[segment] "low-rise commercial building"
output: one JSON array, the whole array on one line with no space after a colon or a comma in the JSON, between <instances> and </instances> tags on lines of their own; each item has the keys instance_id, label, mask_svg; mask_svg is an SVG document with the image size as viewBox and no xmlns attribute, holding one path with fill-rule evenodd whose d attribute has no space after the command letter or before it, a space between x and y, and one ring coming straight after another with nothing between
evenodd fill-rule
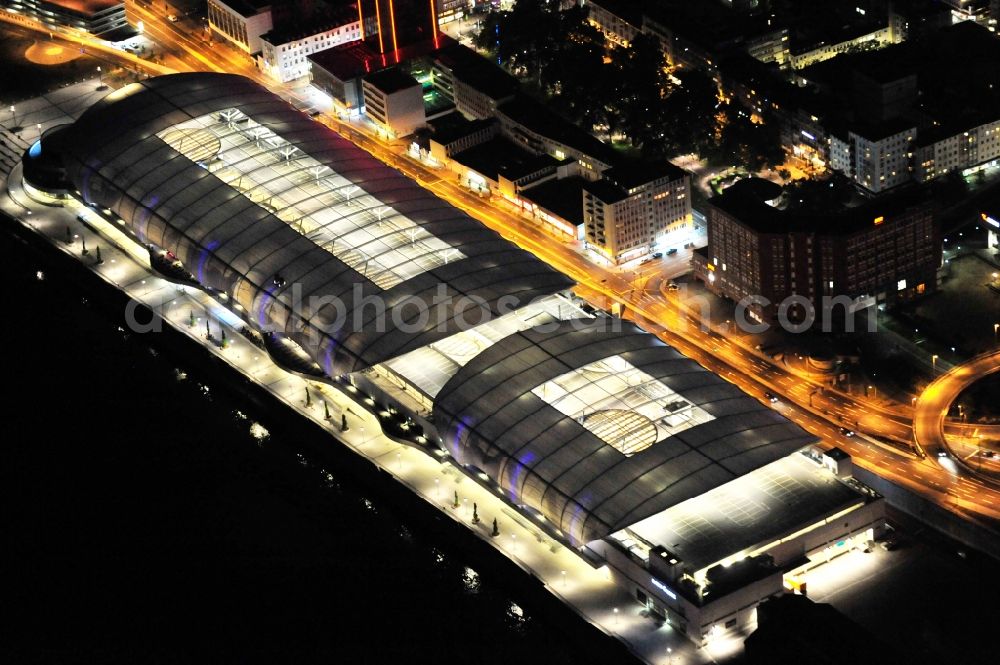
<instances>
[{"instance_id":1,"label":"low-rise commercial building","mask_svg":"<svg viewBox=\"0 0 1000 665\"><path fill-rule=\"evenodd\" d=\"M406 72L397 67L387 69L366 75L362 80L365 114L388 138L408 136L425 124L426 120L423 98L422 85Z\"/></svg>"},{"instance_id":2,"label":"low-rise commercial building","mask_svg":"<svg viewBox=\"0 0 1000 665\"><path fill-rule=\"evenodd\" d=\"M515 79L498 67L489 62L477 53L459 44L451 44L435 52L431 73L434 88L454 104L458 111L469 118L482 119L495 117L499 105L512 99L517 91L518 85Z\"/></svg>"}]
</instances>

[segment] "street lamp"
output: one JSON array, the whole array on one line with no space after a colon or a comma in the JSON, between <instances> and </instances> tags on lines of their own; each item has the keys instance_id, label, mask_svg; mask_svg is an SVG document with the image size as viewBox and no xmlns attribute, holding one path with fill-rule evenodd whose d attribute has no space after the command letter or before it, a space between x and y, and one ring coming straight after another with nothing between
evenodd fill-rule
<instances>
[{"instance_id":1,"label":"street lamp","mask_svg":"<svg viewBox=\"0 0 1000 665\"><path fill-rule=\"evenodd\" d=\"M867 390L871 391L871 395L873 400L876 399L877 395L877 389L874 385L869 385Z\"/></svg>"},{"instance_id":2,"label":"street lamp","mask_svg":"<svg viewBox=\"0 0 1000 665\"><path fill-rule=\"evenodd\" d=\"M613 610L615 621L616 626L619 622L618 618L619 610L616 606Z\"/></svg>"},{"instance_id":3,"label":"street lamp","mask_svg":"<svg viewBox=\"0 0 1000 665\"><path fill-rule=\"evenodd\" d=\"M995 343L998 339L998 331L1000 331L1000 323L996 323L995 322L994 327Z\"/></svg>"},{"instance_id":4,"label":"street lamp","mask_svg":"<svg viewBox=\"0 0 1000 665\"><path fill-rule=\"evenodd\" d=\"M935 372L936 370L936 362L939 356L937 354L933 354L935 355L932 355L932 368Z\"/></svg>"},{"instance_id":5,"label":"street lamp","mask_svg":"<svg viewBox=\"0 0 1000 665\"><path fill-rule=\"evenodd\" d=\"M41 133L42 126L41 123L36 123L37 135L37 140L40 141Z\"/></svg>"},{"instance_id":6,"label":"street lamp","mask_svg":"<svg viewBox=\"0 0 1000 665\"><path fill-rule=\"evenodd\" d=\"M102 68L101 66L97 66L97 70L99 77L99 83L98 90L100 90L104 89Z\"/></svg>"}]
</instances>

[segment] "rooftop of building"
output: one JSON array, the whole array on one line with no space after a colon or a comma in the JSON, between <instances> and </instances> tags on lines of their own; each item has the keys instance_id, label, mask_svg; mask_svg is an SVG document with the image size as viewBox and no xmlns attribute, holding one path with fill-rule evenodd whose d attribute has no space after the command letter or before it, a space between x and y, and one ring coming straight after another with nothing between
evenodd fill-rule
<instances>
[{"instance_id":1,"label":"rooftop of building","mask_svg":"<svg viewBox=\"0 0 1000 665\"><path fill-rule=\"evenodd\" d=\"M62 8L66 9L81 15L89 16L108 9L123 6L123 0L46 0L47 3Z\"/></svg>"},{"instance_id":2,"label":"rooftop of building","mask_svg":"<svg viewBox=\"0 0 1000 665\"><path fill-rule=\"evenodd\" d=\"M553 167L559 163L548 155L537 156L525 150L503 137L496 137L485 142L462 151L452 156L453 160L485 176L495 180L509 172L513 173L527 164L536 171L540 163L539 156L548 159L547 164Z\"/></svg>"},{"instance_id":3,"label":"rooftop of building","mask_svg":"<svg viewBox=\"0 0 1000 665\"><path fill-rule=\"evenodd\" d=\"M852 0L828 0L822 4L812 3L801 3L797 6L798 14L787 19L791 24L789 47L790 52L794 54L802 54L823 46L843 43L888 27L888 17L884 12L869 14L862 14L857 11L857 3Z\"/></svg>"},{"instance_id":4,"label":"rooftop of building","mask_svg":"<svg viewBox=\"0 0 1000 665\"><path fill-rule=\"evenodd\" d=\"M662 546L683 562L685 568L692 572L701 571L725 561L739 560L741 553L752 551L853 506L862 506L868 498L837 479L833 474L802 454L794 453L632 525L627 529L655 547Z\"/></svg>"},{"instance_id":5,"label":"rooftop of building","mask_svg":"<svg viewBox=\"0 0 1000 665\"><path fill-rule=\"evenodd\" d=\"M537 506L575 544L601 539L771 463L815 442L815 438L764 404L628 322L620 322L612 331L604 318L576 319L520 331L481 351L451 377L435 398L434 417L457 461L491 472L514 502Z\"/></svg>"},{"instance_id":6,"label":"rooftop of building","mask_svg":"<svg viewBox=\"0 0 1000 665\"><path fill-rule=\"evenodd\" d=\"M261 35L261 39L273 45L281 45L301 40L357 22L358 18L357 10L355 5L330 5L322 2L319 8L307 15L298 15L296 19L283 25L276 26L266 33Z\"/></svg>"},{"instance_id":7,"label":"rooftop of building","mask_svg":"<svg viewBox=\"0 0 1000 665\"><path fill-rule=\"evenodd\" d=\"M273 0L218 0L224 5L244 17L249 18L269 9L276 2Z\"/></svg>"},{"instance_id":8,"label":"rooftop of building","mask_svg":"<svg viewBox=\"0 0 1000 665\"><path fill-rule=\"evenodd\" d=\"M718 1L700 2L692 2L688 0L643 0L643 14L657 23L665 26L688 41L713 51L732 43L740 43L761 34L778 30L776 25L769 25L763 13L750 15L731 11Z\"/></svg>"},{"instance_id":9,"label":"rooftop of building","mask_svg":"<svg viewBox=\"0 0 1000 665\"><path fill-rule=\"evenodd\" d=\"M498 111L517 123L542 136L580 152L609 166L619 162L619 156L612 147L602 142L573 123L561 117L542 104L522 94L518 94L515 98L500 105Z\"/></svg>"},{"instance_id":10,"label":"rooftop of building","mask_svg":"<svg viewBox=\"0 0 1000 665\"><path fill-rule=\"evenodd\" d=\"M351 80L382 68L382 57L362 41L356 41L307 55L307 59L314 65L342 81Z\"/></svg>"},{"instance_id":11,"label":"rooftop of building","mask_svg":"<svg viewBox=\"0 0 1000 665\"><path fill-rule=\"evenodd\" d=\"M493 118L469 120L460 113L456 111L428 121L431 131L430 138L440 144L446 145L476 133L493 125L497 125L497 119Z\"/></svg>"},{"instance_id":12,"label":"rooftop of building","mask_svg":"<svg viewBox=\"0 0 1000 665\"><path fill-rule=\"evenodd\" d=\"M658 179L667 178L671 181L678 180L688 175L686 171L666 161L653 162L636 160L628 161L623 160L604 173L602 177L627 190L641 186Z\"/></svg>"},{"instance_id":13,"label":"rooftop of building","mask_svg":"<svg viewBox=\"0 0 1000 665\"><path fill-rule=\"evenodd\" d=\"M643 14L643 4L642 0L590 0L590 5L596 5L636 27L641 27Z\"/></svg>"},{"instance_id":14,"label":"rooftop of building","mask_svg":"<svg viewBox=\"0 0 1000 665\"><path fill-rule=\"evenodd\" d=\"M496 65L473 50L455 41L434 51L434 59L453 72L454 76L481 93L495 100L499 100L512 96L517 92L518 86L516 79Z\"/></svg>"},{"instance_id":15,"label":"rooftop of building","mask_svg":"<svg viewBox=\"0 0 1000 665\"><path fill-rule=\"evenodd\" d=\"M421 87L420 83L410 74L398 66L366 74L363 79L364 81L385 94L392 94L397 92L415 87Z\"/></svg>"},{"instance_id":16,"label":"rooftop of building","mask_svg":"<svg viewBox=\"0 0 1000 665\"><path fill-rule=\"evenodd\" d=\"M558 166L572 163L572 160L558 160L551 156L546 154L532 155L531 158L520 161L505 164L500 167L499 175L513 182L545 170L554 171Z\"/></svg>"},{"instance_id":17,"label":"rooftop of building","mask_svg":"<svg viewBox=\"0 0 1000 665\"><path fill-rule=\"evenodd\" d=\"M583 190L593 195L605 204L612 204L626 199L630 196L626 190L619 186L603 178L596 181L589 181L583 184Z\"/></svg>"},{"instance_id":18,"label":"rooftop of building","mask_svg":"<svg viewBox=\"0 0 1000 665\"><path fill-rule=\"evenodd\" d=\"M854 96L853 87L857 78L867 78L880 83L889 83L916 75L918 92L912 113L926 119L918 130L930 129L936 123L940 135L953 135L1000 116L1000 69L994 64L1000 61L1000 42L989 30L970 21L963 21L912 40L874 51L843 55L800 71L799 75L829 91L834 96L847 101ZM865 110L855 108L854 115L861 116Z\"/></svg>"},{"instance_id":19,"label":"rooftop of building","mask_svg":"<svg viewBox=\"0 0 1000 665\"><path fill-rule=\"evenodd\" d=\"M871 228L877 218L883 218L879 223L903 215L916 208L933 209L929 189L916 186L898 188L895 192L865 202L855 207L842 206L817 213L802 209L781 209L768 204L763 197L756 179L744 179L727 188L720 194L709 199L709 205L726 213L757 232L778 234L795 233L817 233L823 235L848 235Z\"/></svg>"},{"instance_id":20,"label":"rooftop of building","mask_svg":"<svg viewBox=\"0 0 1000 665\"><path fill-rule=\"evenodd\" d=\"M582 196L583 186L587 181L579 176L550 180L533 186L521 192L521 198L528 200L548 211L577 226L583 223L583 211Z\"/></svg>"},{"instance_id":21,"label":"rooftop of building","mask_svg":"<svg viewBox=\"0 0 1000 665\"><path fill-rule=\"evenodd\" d=\"M400 48L395 57L390 54L380 54L365 42L359 40L314 53L306 56L312 63L342 81L353 79L368 73L375 72L395 65L396 61L403 63L425 56L435 50L434 40L425 40ZM445 35L441 34L438 39L438 43L449 44L455 43Z\"/></svg>"},{"instance_id":22,"label":"rooftop of building","mask_svg":"<svg viewBox=\"0 0 1000 665\"><path fill-rule=\"evenodd\" d=\"M848 130L865 139L875 142L906 132L912 133L916 126L915 122L909 119L901 117L895 117L879 122L856 122L848 124Z\"/></svg>"}]
</instances>

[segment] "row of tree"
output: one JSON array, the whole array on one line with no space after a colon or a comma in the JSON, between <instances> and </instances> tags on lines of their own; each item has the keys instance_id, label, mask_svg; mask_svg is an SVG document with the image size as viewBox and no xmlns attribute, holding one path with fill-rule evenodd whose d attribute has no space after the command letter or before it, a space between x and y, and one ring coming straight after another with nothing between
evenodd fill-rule
<instances>
[{"instance_id":1,"label":"row of tree","mask_svg":"<svg viewBox=\"0 0 1000 665\"><path fill-rule=\"evenodd\" d=\"M590 129L599 128L612 136L623 136L647 158L661 158L691 152L756 168L781 161L778 137L772 126L751 122L751 114L738 103L724 101L713 78L697 70L675 70L672 74L657 38L640 33L628 47L610 46L601 32L587 21L587 9L577 6L560 10L556 2L545 3L529 0L516 3L511 11L492 11L483 18L476 45L494 54L500 64L520 79L525 86L570 120Z\"/></svg>"}]
</instances>

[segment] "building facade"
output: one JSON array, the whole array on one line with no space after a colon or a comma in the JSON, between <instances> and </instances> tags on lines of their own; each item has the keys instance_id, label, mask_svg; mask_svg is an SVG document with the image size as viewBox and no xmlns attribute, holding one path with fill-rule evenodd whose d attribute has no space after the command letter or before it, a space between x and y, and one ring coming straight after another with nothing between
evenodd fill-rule
<instances>
[{"instance_id":1,"label":"building facade","mask_svg":"<svg viewBox=\"0 0 1000 665\"><path fill-rule=\"evenodd\" d=\"M869 132L860 129L850 131L848 140L850 148L852 169L850 175L858 185L873 193L879 193L911 180L910 165L913 154L913 143L916 136L916 127L909 125L906 121L876 128Z\"/></svg>"},{"instance_id":2,"label":"building facade","mask_svg":"<svg viewBox=\"0 0 1000 665\"><path fill-rule=\"evenodd\" d=\"M272 29L273 25L270 0L207 0L207 16L209 25L212 31L221 36L241 50L251 55L258 53L261 49L260 37Z\"/></svg>"},{"instance_id":3,"label":"building facade","mask_svg":"<svg viewBox=\"0 0 1000 665\"><path fill-rule=\"evenodd\" d=\"M309 55L362 39L362 27L356 11L352 8L342 13L341 18L319 29L293 32L277 30L270 31L260 36L261 51L258 60L258 67L274 81L283 83L297 79L309 74L311 67Z\"/></svg>"},{"instance_id":4,"label":"building facade","mask_svg":"<svg viewBox=\"0 0 1000 665\"><path fill-rule=\"evenodd\" d=\"M398 69L392 68L364 76L362 83L365 114L388 139L410 135L425 124L426 118L421 84L411 76Z\"/></svg>"},{"instance_id":5,"label":"building facade","mask_svg":"<svg viewBox=\"0 0 1000 665\"><path fill-rule=\"evenodd\" d=\"M918 139L913 158L915 180L925 182L952 172L983 166L995 165L1000 157L1000 119L971 128L967 131L935 139L933 130L926 138L922 137Z\"/></svg>"},{"instance_id":6,"label":"building facade","mask_svg":"<svg viewBox=\"0 0 1000 665\"><path fill-rule=\"evenodd\" d=\"M72 28L84 31L98 37L104 36L127 27L124 2L120 0L2 0L0 7L10 13L33 19L47 26Z\"/></svg>"},{"instance_id":7,"label":"building facade","mask_svg":"<svg viewBox=\"0 0 1000 665\"><path fill-rule=\"evenodd\" d=\"M661 236L691 224L690 177L686 172L669 165L663 168L631 166L610 168L601 180L585 185L583 189L583 214L585 239L589 247L614 264L623 264L644 259L654 252Z\"/></svg>"}]
</instances>

